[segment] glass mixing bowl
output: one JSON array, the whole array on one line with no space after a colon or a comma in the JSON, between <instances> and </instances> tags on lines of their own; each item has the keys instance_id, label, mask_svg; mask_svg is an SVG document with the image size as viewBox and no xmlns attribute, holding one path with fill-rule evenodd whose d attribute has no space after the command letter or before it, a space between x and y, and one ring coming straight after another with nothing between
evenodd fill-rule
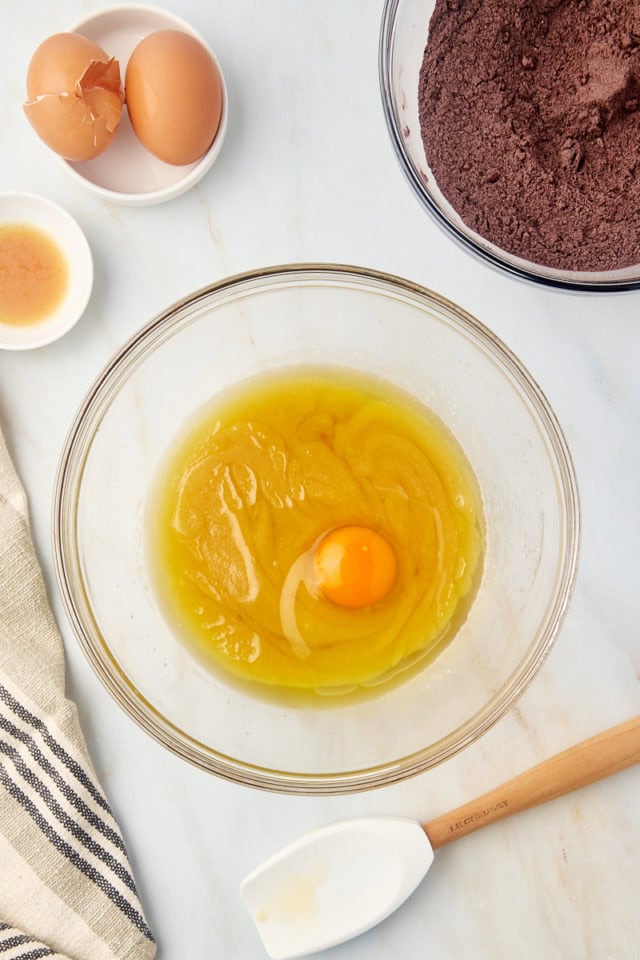
<instances>
[{"instance_id":1,"label":"glass mixing bowl","mask_svg":"<svg viewBox=\"0 0 640 960\"><path fill-rule=\"evenodd\" d=\"M571 459L560 428L543 394L512 353L479 321L436 294L399 278L352 267L300 265L264 269L221 281L191 295L164 312L129 340L94 382L71 428L59 467L54 508L54 543L57 573L66 608L81 645L102 682L127 713L162 744L200 767L235 781L267 789L310 794L351 792L400 780L435 765L475 740L508 710L532 680L553 644L569 602L576 568L579 534L578 494ZM484 502L486 542L482 579L467 618L449 644L432 663L371 698L351 701L332 697L322 706L286 704L256 696L204 668L174 634L156 598L145 548L144 514L149 485L171 442L192 414L215 394L259 372L300 364L341 365L381 376L413 394L436 412L459 440L477 475Z\"/></svg>"},{"instance_id":2,"label":"glass mixing bowl","mask_svg":"<svg viewBox=\"0 0 640 960\"><path fill-rule=\"evenodd\" d=\"M617 271L599 272L584 272L553 269L512 255L485 239L465 224L439 189L426 160L420 129L417 98L419 75L429 31L429 24L436 0L385 0L382 19L379 48L379 73L384 113L393 145L403 171L420 202L442 228L465 248L492 265L512 275L548 286L578 291L609 292L640 288L640 264Z\"/></svg>"}]
</instances>

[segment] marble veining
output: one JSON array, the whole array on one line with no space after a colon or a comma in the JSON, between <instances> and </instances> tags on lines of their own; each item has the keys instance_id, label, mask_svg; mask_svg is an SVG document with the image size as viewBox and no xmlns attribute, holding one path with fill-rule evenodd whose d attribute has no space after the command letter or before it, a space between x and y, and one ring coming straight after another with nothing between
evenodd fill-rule
<instances>
[{"instance_id":1,"label":"marble veining","mask_svg":"<svg viewBox=\"0 0 640 960\"><path fill-rule=\"evenodd\" d=\"M97 280L88 310L75 329L56 344L27 354L0 353L0 419L29 496L35 540L66 643L70 692L77 700L94 761L124 830L147 915L159 941L159 960L221 956L258 960L265 954L238 895L239 880L258 862L306 829L350 815L393 814L429 819L552 754L640 711L640 594L637 565L640 524L638 419L640 408L640 293L591 298L551 292L516 282L473 260L439 232L416 202L396 163L385 129L377 83L377 46L381 2L330 0L315 5L294 0L258 0L213 4L198 0L164 0L163 5L191 22L209 40L223 65L229 88L230 113L227 140L212 171L194 190L165 205L140 209L110 206L82 189L35 137L22 114L23 80L30 54L40 41L101 4L92 0L24 3L2 0L0 20L5 43L0 65L0 181L3 188L43 193L65 206L85 230L94 254ZM381 268L433 287L490 325L520 357L544 389L567 434L578 472L584 520L580 571L570 613L549 661L516 707L474 746L439 768L402 785L354 797L308 800L262 794L214 779L169 755L131 723L105 693L82 656L58 601L51 560L50 519L53 478L66 430L89 384L120 343L157 312L201 285L247 268L303 260L329 260ZM323 955L332 960L385 960L390 956L444 960L547 960L640 960L640 815L640 770L636 769L477 833L440 851L426 881L397 913L373 932Z\"/></svg>"}]
</instances>

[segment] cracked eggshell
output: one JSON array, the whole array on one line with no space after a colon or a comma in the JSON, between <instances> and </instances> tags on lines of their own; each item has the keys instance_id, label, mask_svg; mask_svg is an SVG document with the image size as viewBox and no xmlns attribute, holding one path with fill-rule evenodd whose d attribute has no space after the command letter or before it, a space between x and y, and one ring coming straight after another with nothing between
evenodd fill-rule
<instances>
[{"instance_id":1,"label":"cracked eggshell","mask_svg":"<svg viewBox=\"0 0 640 960\"><path fill-rule=\"evenodd\" d=\"M119 124L124 98L118 61L112 58L99 46L81 35L70 33L59 33L48 38L37 48L30 62L27 74L27 101L24 105L25 114L38 136L55 152L66 159L76 161L89 160L101 154L110 143Z\"/></svg>"}]
</instances>

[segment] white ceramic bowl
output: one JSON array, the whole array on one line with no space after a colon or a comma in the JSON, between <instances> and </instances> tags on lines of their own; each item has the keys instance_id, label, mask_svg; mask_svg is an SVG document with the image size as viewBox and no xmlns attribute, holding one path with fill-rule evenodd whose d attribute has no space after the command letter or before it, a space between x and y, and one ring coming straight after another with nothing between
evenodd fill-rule
<instances>
[{"instance_id":1,"label":"white ceramic bowl","mask_svg":"<svg viewBox=\"0 0 640 960\"><path fill-rule=\"evenodd\" d=\"M123 80L129 57L139 42L150 33L166 29L180 30L198 39L208 51L217 66L222 82L222 113L219 127L211 147L201 159L189 165L176 166L165 163L149 152L136 137L124 107L116 135L106 151L93 160L78 162L63 160L64 167L78 182L103 198L116 203L139 206L157 204L174 198L191 188L204 177L218 157L226 134L228 113L228 96L223 74L217 58L206 40L186 22L169 12L148 6L124 5L95 11L69 26L67 31L78 33L97 43L110 55L118 59Z\"/></svg>"},{"instance_id":2,"label":"white ceramic bowl","mask_svg":"<svg viewBox=\"0 0 640 960\"><path fill-rule=\"evenodd\" d=\"M65 296L55 311L45 319L28 325L11 325L0 322L0 349L22 350L40 347L52 342L68 332L81 317L89 300L93 284L93 262L89 245L79 225L62 207L39 195L19 192L2 192L0 196L0 227L11 224L25 224L40 229L54 240L61 250L67 262L68 270L68 282Z\"/></svg>"}]
</instances>

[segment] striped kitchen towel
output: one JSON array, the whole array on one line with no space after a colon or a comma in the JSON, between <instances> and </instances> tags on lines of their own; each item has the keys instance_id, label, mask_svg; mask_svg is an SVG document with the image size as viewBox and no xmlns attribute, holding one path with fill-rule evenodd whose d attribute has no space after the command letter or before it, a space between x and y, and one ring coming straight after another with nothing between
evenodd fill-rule
<instances>
[{"instance_id":1,"label":"striped kitchen towel","mask_svg":"<svg viewBox=\"0 0 640 960\"><path fill-rule=\"evenodd\" d=\"M155 955L155 945L141 909L121 833L95 775L79 725L76 706L64 696L64 655L62 641L48 604L44 584L31 540L26 499L0 432L0 960L35 960L42 957L80 960L147 960Z\"/></svg>"}]
</instances>

